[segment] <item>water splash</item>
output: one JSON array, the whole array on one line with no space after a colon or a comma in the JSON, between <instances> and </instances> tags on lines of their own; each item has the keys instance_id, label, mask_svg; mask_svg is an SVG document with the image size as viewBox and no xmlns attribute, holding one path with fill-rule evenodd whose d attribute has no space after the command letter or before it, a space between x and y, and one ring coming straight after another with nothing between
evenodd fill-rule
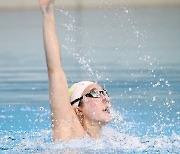
<instances>
[{"instance_id":1,"label":"water splash","mask_svg":"<svg viewBox=\"0 0 180 154\"><path fill-rule=\"evenodd\" d=\"M178 153L180 148L179 144L180 142L180 135L174 134L170 137L166 136L153 138L150 138L146 136L142 138L137 137L122 133L116 130L106 126L102 131L102 138L97 140L89 138L77 139L67 142L57 142L53 143L50 138L51 132L50 130L41 130L37 132L14 132L14 136L5 135L1 139L2 143L0 145L1 151L8 152L10 151L13 152L57 152L55 151L62 152L66 151L70 152L81 153L90 150L96 152L101 152L112 153L113 151L120 152L145 152L149 153L154 152L170 152L170 153L174 152ZM19 144L16 142L20 140Z\"/></svg>"},{"instance_id":2,"label":"water splash","mask_svg":"<svg viewBox=\"0 0 180 154\"><path fill-rule=\"evenodd\" d=\"M91 80L97 81L101 79L102 78L102 74L100 74L98 70L94 68L92 68L92 64L94 63L98 64L98 60L97 62L96 60L91 58L91 54L92 52L95 53L95 50L91 47L88 48L85 53L82 49L83 45L83 44L78 43L77 39L80 39L78 38L74 38L74 34L75 35L79 37L82 37L89 40L93 42L93 38L90 38L89 34L88 36L88 32L84 31L82 26L78 25L77 27L77 21L79 17L77 16L76 18L71 15L68 11L61 10L57 10L59 11L67 18L68 18L69 23L62 23L62 21L59 25L64 27L65 28L67 33L65 38L65 42L66 43L62 44L62 48L68 52L72 57L73 59L74 57L79 64L80 64L80 68L85 72L83 73L87 73Z\"/></svg>"}]
</instances>

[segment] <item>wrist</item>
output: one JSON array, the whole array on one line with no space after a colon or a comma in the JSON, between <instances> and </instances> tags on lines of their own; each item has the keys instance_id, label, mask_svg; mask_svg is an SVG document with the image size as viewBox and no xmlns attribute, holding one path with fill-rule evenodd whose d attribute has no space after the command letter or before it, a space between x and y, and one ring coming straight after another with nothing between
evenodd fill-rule
<instances>
[{"instance_id":1,"label":"wrist","mask_svg":"<svg viewBox=\"0 0 180 154\"><path fill-rule=\"evenodd\" d=\"M43 16L46 20L47 19L54 17L54 11L50 11L52 12L43 12Z\"/></svg>"},{"instance_id":2,"label":"wrist","mask_svg":"<svg viewBox=\"0 0 180 154\"><path fill-rule=\"evenodd\" d=\"M51 14L55 13L54 12L54 5L52 5L48 4L50 5L45 6L47 7L41 8L43 16L44 15L45 16Z\"/></svg>"}]
</instances>

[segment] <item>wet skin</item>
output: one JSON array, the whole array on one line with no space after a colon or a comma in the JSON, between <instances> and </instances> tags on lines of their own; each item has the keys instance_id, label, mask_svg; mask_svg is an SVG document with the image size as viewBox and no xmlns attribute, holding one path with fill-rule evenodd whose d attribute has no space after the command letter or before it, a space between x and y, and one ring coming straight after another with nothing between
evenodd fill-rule
<instances>
[{"instance_id":1,"label":"wet skin","mask_svg":"<svg viewBox=\"0 0 180 154\"><path fill-rule=\"evenodd\" d=\"M101 94L101 96L100 98L86 97L83 98L82 103L83 104L81 108L80 106L80 110L81 110L84 117L92 121L93 122L99 122L103 124L109 122L112 118L112 116L110 112L110 106L111 108L110 102L110 98ZM86 94L93 88L95 88L100 91L101 90L103 90L102 87L97 84L91 84L85 89L82 95L82 96Z\"/></svg>"}]
</instances>

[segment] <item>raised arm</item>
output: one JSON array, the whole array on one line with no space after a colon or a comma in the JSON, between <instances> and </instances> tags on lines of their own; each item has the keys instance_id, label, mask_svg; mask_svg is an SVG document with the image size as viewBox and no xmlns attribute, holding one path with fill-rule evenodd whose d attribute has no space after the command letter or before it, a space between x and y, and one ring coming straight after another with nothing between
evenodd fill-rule
<instances>
[{"instance_id":1,"label":"raised arm","mask_svg":"<svg viewBox=\"0 0 180 154\"><path fill-rule=\"evenodd\" d=\"M46 60L47 64L48 72L49 73L53 71L55 71L55 69L59 69L61 68L61 64L60 49L58 41L56 34L55 24L54 13L54 0L40 0L40 4L43 15L43 32L44 38L43 36L44 41L44 45L46 56Z\"/></svg>"},{"instance_id":2,"label":"raised arm","mask_svg":"<svg viewBox=\"0 0 180 154\"><path fill-rule=\"evenodd\" d=\"M74 112L70 104L70 101L68 93L68 87L66 77L62 68L61 61L60 48L57 37L56 32L55 26L54 11L54 0L39 0L43 16L43 30L44 46L45 50L49 82L49 92L51 111L52 122L53 140L65 140L67 139L71 132L70 130L71 126L71 121L73 113Z\"/></svg>"}]
</instances>

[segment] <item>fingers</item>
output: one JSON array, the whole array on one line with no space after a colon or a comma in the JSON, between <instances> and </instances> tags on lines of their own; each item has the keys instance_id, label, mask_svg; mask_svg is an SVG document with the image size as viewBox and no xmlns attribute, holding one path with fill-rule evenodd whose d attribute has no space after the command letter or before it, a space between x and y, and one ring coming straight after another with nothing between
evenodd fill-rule
<instances>
[{"instance_id":1,"label":"fingers","mask_svg":"<svg viewBox=\"0 0 180 154\"><path fill-rule=\"evenodd\" d=\"M43 14L46 13L47 13L54 10L54 0L39 0L40 6Z\"/></svg>"},{"instance_id":2,"label":"fingers","mask_svg":"<svg viewBox=\"0 0 180 154\"><path fill-rule=\"evenodd\" d=\"M54 0L50 0L47 5L46 7L46 11L49 12L53 10L54 4Z\"/></svg>"}]
</instances>

